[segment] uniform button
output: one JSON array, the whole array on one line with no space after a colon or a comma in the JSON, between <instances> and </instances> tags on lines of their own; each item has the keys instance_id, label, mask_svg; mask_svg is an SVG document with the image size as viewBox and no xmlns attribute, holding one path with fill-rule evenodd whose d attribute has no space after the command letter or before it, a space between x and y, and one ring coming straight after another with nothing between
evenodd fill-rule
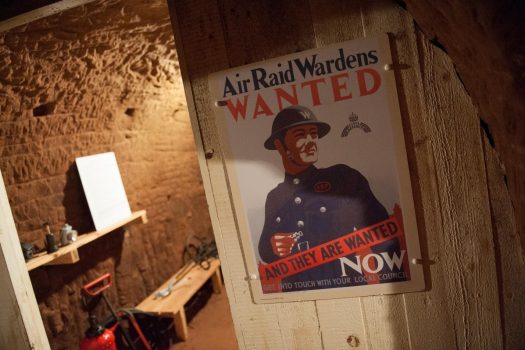
<instances>
[{"instance_id":1,"label":"uniform button","mask_svg":"<svg viewBox=\"0 0 525 350\"><path fill-rule=\"evenodd\" d=\"M276 220L277 223L280 223L281 222L281 218L279 217L277 217Z\"/></svg>"},{"instance_id":2,"label":"uniform button","mask_svg":"<svg viewBox=\"0 0 525 350\"><path fill-rule=\"evenodd\" d=\"M301 228L304 227L304 221L300 220L297 222L297 227Z\"/></svg>"},{"instance_id":3,"label":"uniform button","mask_svg":"<svg viewBox=\"0 0 525 350\"><path fill-rule=\"evenodd\" d=\"M293 179L293 184L297 185L298 184L300 183L300 179L296 178Z\"/></svg>"},{"instance_id":4,"label":"uniform button","mask_svg":"<svg viewBox=\"0 0 525 350\"><path fill-rule=\"evenodd\" d=\"M321 208L319 209L321 213L325 213L327 211L326 207L322 206L323 207L319 207Z\"/></svg>"},{"instance_id":5,"label":"uniform button","mask_svg":"<svg viewBox=\"0 0 525 350\"><path fill-rule=\"evenodd\" d=\"M298 205L302 203L302 199L299 197L297 197L294 199L294 203Z\"/></svg>"}]
</instances>

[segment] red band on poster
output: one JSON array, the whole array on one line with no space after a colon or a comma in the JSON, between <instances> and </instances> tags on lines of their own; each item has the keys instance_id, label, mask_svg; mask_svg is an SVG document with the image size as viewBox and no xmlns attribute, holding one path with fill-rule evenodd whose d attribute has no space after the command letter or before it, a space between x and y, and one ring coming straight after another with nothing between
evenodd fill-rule
<instances>
[{"instance_id":1,"label":"red band on poster","mask_svg":"<svg viewBox=\"0 0 525 350\"><path fill-rule=\"evenodd\" d=\"M367 227L350 233L305 251L291 255L268 264L259 263L259 274L262 285L274 284L282 279L332 261L360 251L367 250L379 244L395 238L401 238L404 242L404 233L402 224L402 219L399 217L400 211L394 210L394 214L388 219Z\"/></svg>"}]
</instances>

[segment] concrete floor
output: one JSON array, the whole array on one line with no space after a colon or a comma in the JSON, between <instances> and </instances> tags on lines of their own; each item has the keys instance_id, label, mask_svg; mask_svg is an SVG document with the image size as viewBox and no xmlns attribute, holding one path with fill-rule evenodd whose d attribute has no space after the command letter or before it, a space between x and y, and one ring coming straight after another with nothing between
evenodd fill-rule
<instances>
[{"instance_id":1,"label":"concrete floor","mask_svg":"<svg viewBox=\"0 0 525 350\"><path fill-rule=\"evenodd\" d=\"M170 350L206 350L210 349L217 350L236 350L238 348L233 326L233 323L226 293L223 286L222 294L211 294L210 298L204 307L198 311L196 315L189 321L188 328L188 340L184 342L179 342L172 346Z\"/></svg>"}]
</instances>

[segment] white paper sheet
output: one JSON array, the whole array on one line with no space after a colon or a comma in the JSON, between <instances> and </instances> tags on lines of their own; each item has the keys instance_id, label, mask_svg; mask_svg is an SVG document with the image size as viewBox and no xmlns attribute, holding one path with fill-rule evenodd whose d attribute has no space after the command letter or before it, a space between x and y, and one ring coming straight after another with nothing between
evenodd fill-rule
<instances>
[{"instance_id":1,"label":"white paper sheet","mask_svg":"<svg viewBox=\"0 0 525 350\"><path fill-rule=\"evenodd\" d=\"M112 152L76 158L76 163L91 214L96 230L100 230L129 217L131 212L119 170L115 155L113 152Z\"/></svg>"}]
</instances>

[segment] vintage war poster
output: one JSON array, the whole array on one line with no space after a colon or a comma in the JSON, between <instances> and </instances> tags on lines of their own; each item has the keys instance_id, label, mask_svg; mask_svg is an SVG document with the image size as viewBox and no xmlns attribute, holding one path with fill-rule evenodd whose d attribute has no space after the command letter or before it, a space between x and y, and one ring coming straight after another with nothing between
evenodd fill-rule
<instances>
[{"instance_id":1,"label":"vintage war poster","mask_svg":"<svg viewBox=\"0 0 525 350\"><path fill-rule=\"evenodd\" d=\"M411 185L388 36L381 36L354 40L292 54L218 72L209 76L209 87L231 192L251 291L255 303L319 299L410 292L424 289L424 281Z\"/></svg>"}]
</instances>

